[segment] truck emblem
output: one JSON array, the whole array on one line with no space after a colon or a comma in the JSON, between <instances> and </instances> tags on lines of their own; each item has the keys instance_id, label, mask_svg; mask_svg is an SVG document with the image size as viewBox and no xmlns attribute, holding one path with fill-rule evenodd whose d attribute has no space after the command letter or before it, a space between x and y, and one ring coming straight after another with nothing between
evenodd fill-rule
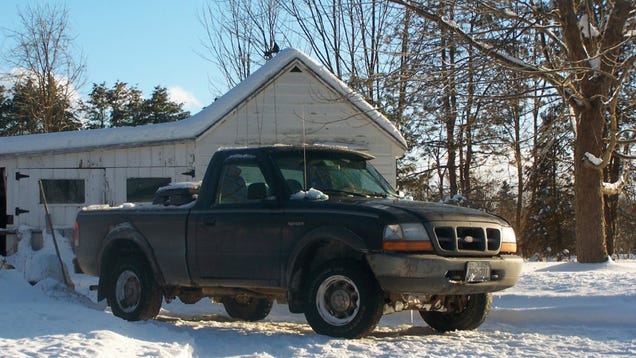
<instances>
[{"instance_id":1,"label":"truck emblem","mask_svg":"<svg viewBox=\"0 0 636 358\"><path fill-rule=\"evenodd\" d=\"M464 240L464 242L469 244L474 242L474 238L473 237L468 235L469 236L465 236L463 240Z\"/></svg>"}]
</instances>

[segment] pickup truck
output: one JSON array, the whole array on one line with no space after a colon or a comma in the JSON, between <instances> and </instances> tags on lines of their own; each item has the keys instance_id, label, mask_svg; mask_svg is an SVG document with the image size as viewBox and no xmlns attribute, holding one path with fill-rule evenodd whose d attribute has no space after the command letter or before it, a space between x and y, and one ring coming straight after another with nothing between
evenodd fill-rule
<instances>
[{"instance_id":1,"label":"pickup truck","mask_svg":"<svg viewBox=\"0 0 636 358\"><path fill-rule=\"evenodd\" d=\"M265 319L275 301L288 305L291 313L303 313L314 332L335 337L356 338L370 334L383 314L405 310L417 310L428 325L439 331L476 329L485 319L492 304L492 292L513 286L519 278L523 259L516 255L516 234L505 220L477 210L434 203L403 200L370 163L371 155L342 148L322 146L271 146L219 150L212 157L202 182L188 185L174 185L158 190L154 205L123 205L117 208L84 208L77 215L74 243L77 264L84 273L99 276L98 298L107 300L114 315L130 321L151 319L157 315L164 299L169 302L177 297L187 305L206 297L223 304L229 316L235 319L253 321Z\"/></svg>"}]
</instances>

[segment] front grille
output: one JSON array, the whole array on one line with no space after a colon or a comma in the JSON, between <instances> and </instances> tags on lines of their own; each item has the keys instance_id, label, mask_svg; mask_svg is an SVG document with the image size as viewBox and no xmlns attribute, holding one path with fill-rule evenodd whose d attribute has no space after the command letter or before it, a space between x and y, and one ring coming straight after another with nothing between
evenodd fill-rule
<instances>
[{"instance_id":1,"label":"front grille","mask_svg":"<svg viewBox=\"0 0 636 358\"><path fill-rule=\"evenodd\" d=\"M499 227L464 226L439 225L434 227L435 237L439 248L443 253L460 255L463 254L495 254L499 251L501 243L501 231Z\"/></svg>"}]
</instances>

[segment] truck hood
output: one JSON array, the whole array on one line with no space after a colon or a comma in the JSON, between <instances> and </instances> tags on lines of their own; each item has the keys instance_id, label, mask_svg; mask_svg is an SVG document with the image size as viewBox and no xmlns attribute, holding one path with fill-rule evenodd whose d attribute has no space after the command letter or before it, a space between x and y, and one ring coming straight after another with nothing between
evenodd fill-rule
<instances>
[{"instance_id":1,"label":"truck hood","mask_svg":"<svg viewBox=\"0 0 636 358\"><path fill-rule=\"evenodd\" d=\"M454 221L488 223L492 223L506 226L510 225L504 219L479 210L451 205L430 202L403 200L397 200L381 199L367 201L366 204L377 209L383 209L397 214L396 211L404 212L415 216L424 222L445 221Z\"/></svg>"}]
</instances>

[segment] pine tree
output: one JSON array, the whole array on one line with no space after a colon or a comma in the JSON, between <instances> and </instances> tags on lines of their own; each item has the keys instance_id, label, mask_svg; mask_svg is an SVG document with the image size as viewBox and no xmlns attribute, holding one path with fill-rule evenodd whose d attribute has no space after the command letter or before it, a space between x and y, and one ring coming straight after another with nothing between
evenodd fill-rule
<instances>
[{"instance_id":1,"label":"pine tree","mask_svg":"<svg viewBox=\"0 0 636 358\"><path fill-rule=\"evenodd\" d=\"M156 86L150 98L143 100L143 94L137 87L129 87L127 83L118 81L109 90L105 83L95 84L83 109L90 128L118 127L123 126L135 126L147 124L168 122L180 120L188 117L190 113L182 110L182 104L171 101L166 88L161 86Z\"/></svg>"},{"instance_id":2,"label":"pine tree","mask_svg":"<svg viewBox=\"0 0 636 358\"><path fill-rule=\"evenodd\" d=\"M92 89L88 96L87 102L83 108L87 118L89 128L107 128L110 124L110 106L108 96L108 89L106 88L105 81L100 84L94 84Z\"/></svg>"},{"instance_id":3,"label":"pine tree","mask_svg":"<svg viewBox=\"0 0 636 358\"><path fill-rule=\"evenodd\" d=\"M575 246L574 227L573 184L568 173L572 165L569 152L567 148L571 140L569 133L562 125L564 118L562 114L563 107L557 106L542 115L542 122L537 141L535 158L528 174L529 180L527 187L531 192L525 222L519 242L523 255L528 257L537 253L542 255L549 246L554 254L566 249L574 253Z\"/></svg>"},{"instance_id":4,"label":"pine tree","mask_svg":"<svg viewBox=\"0 0 636 358\"><path fill-rule=\"evenodd\" d=\"M182 104L176 103L170 100L167 89L165 87L155 86L151 97L143 101L143 114L136 124L137 125L144 124L170 122L180 120L186 118L190 115L189 112L182 110Z\"/></svg>"},{"instance_id":5,"label":"pine tree","mask_svg":"<svg viewBox=\"0 0 636 358\"><path fill-rule=\"evenodd\" d=\"M7 92L4 86L0 85L0 136L6 136L5 132L9 125L11 105L11 99L8 97Z\"/></svg>"}]
</instances>

